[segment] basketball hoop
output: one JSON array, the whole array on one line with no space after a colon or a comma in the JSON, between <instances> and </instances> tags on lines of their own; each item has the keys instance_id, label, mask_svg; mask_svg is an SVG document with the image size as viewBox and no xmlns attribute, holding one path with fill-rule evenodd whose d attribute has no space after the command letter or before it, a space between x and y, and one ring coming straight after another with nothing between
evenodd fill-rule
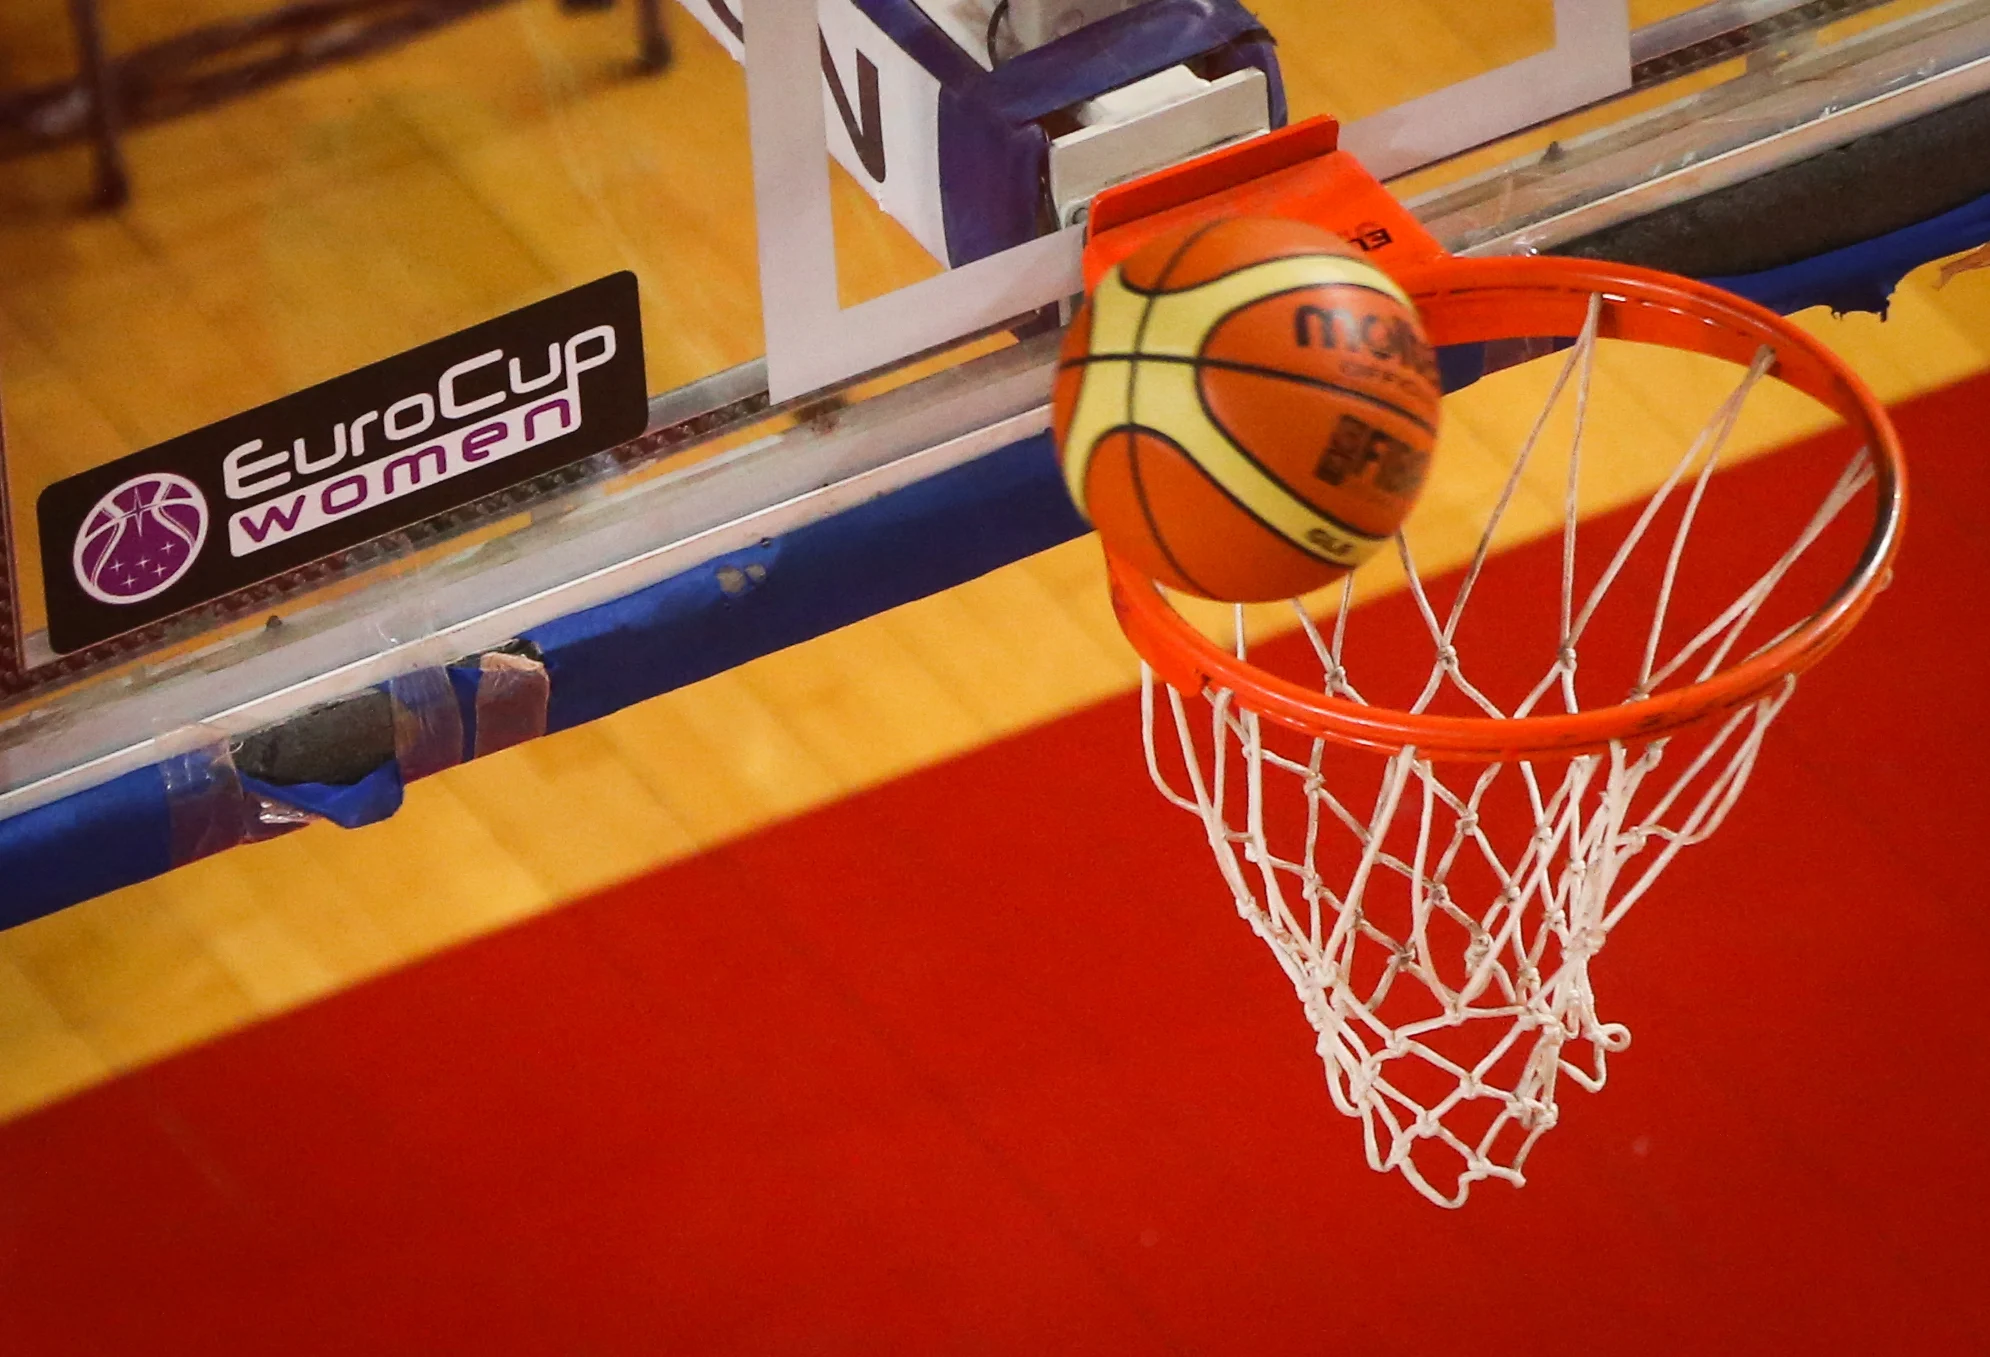
<instances>
[{"instance_id":1,"label":"basketball hoop","mask_svg":"<svg viewBox=\"0 0 1990 1357\"><path fill-rule=\"evenodd\" d=\"M1713 834L1734 804L1796 677L1842 641L1886 582L1899 540L1906 494L1903 455L1884 409L1844 362L1784 318L1709 286L1629 266L1559 258L1431 259L1398 269L1434 344L1453 353L1527 356L1554 367L1547 402L1489 510L1470 561L1443 586L1421 578L1403 535L1397 550L1428 645L1398 700L1382 701L1363 668L1402 666L1401 653L1363 657L1349 639L1352 576L1329 628L1296 602L1306 674L1274 674L1255 661L1240 609L1227 645L1192 625L1153 582L1107 550L1115 613L1145 664L1143 708L1148 766L1164 795L1200 819L1238 910L1273 951L1304 1004L1338 1109L1362 1121L1371 1167L1401 1172L1430 1200L1457 1207L1483 1178L1520 1182L1529 1149L1558 1119L1558 1078L1597 1090L1630 1033L1600 1017L1589 970L1611 930L1683 848ZM1753 524L1766 557L1694 618L1682 584L1694 532L1746 401L1776 384L1801 392L1840 420L1858 449L1841 468L1834 459L1780 538ZM1654 491L1616 511L1629 525L1609 551L1582 553L1577 500L1598 353L1606 342L1629 354L1690 353L1724 360L1738 371L1729 393ZM1559 587L1502 599L1497 634L1468 640L1468 603L1493 591L1497 538L1527 471L1571 408ZM1509 694L1477 678L1474 662L1521 647L1532 605L1540 662ZM1584 665L1586 653L1621 650L1616 678Z\"/></svg>"}]
</instances>

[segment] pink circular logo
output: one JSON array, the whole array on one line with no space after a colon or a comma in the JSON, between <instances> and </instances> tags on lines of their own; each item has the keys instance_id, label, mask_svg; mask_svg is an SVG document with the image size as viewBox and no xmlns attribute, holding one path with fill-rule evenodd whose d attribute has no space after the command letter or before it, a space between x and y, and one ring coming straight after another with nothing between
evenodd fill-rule
<instances>
[{"instance_id":1,"label":"pink circular logo","mask_svg":"<svg viewBox=\"0 0 1990 1357\"><path fill-rule=\"evenodd\" d=\"M209 514L204 496L190 480L172 473L161 472L136 477L121 484L100 499L84 519L74 545L72 563L76 579L91 597L108 604L130 604L154 597L180 579L192 565L205 541Z\"/></svg>"}]
</instances>

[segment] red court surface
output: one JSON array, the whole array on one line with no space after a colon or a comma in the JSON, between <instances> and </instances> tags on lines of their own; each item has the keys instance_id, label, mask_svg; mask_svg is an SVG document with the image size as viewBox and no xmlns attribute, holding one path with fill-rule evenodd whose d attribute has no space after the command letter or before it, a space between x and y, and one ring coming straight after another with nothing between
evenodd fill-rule
<instances>
[{"instance_id":1,"label":"red court surface","mask_svg":"<svg viewBox=\"0 0 1990 1357\"><path fill-rule=\"evenodd\" d=\"M1990 377L1906 406L1900 415L1917 479L1900 577L1853 640L1799 689L1734 816L1712 844L1691 850L1619 930L1596 968L1606 1013L1636 1033L1601 1095L1563 1086L1564 1120L1537 1148L1524 1191L1483 1183L1462 1212L1442 1212L1361 1162L1358 1127L1333 1112L1292 991L1228 903L1195 824L1153 793L1138 759L1135 699L1115 700L603 894L0 1127L0 1350L9 1353L1583 1353L1958 1353L1990 1351L1990 1189L1983 1170L1990 895L1983 885L1986 635L1978 620L1990 545L1975 529L1990 501ZM1736 495L1775 493L1774 457L1723 478Z\"/></svg>"}]
</instances>

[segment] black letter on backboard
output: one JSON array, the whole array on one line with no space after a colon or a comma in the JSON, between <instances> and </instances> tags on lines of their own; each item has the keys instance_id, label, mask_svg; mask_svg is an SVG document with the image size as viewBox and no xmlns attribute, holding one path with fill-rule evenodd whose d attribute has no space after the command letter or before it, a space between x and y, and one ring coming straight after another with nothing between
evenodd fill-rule
<instances>
[{"instance_id":1,"label":"black letter on backboard","mask_svg":"<svg viewBox=\"0 0 1990 1357\"><path fill-rule=\"evenodd\" d=\"M856 52L861 118L855 116L826 41L819 35L821 67L838 111L863 166L875 184L884 184L887 174L878 67L861 51Z\"/></svg>"},{"instance_id":2,"label":"black letter on backboard","mask_svg":"<svg viewBox=\"0 0 1990 1357\"><path fill-rule=\"evenodd\" d=\"M743 22L725 0L707 0L707 4L718 19L736 39L744 40Z\"/></svg>"}]
</instances>

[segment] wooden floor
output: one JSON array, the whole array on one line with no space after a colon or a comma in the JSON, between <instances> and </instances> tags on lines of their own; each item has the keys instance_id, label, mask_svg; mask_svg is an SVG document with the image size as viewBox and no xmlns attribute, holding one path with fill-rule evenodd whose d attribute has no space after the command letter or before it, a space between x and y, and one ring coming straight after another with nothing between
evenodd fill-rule
<instances>
[{"instance_id":1,"label":"wooden floor","mask_svg":"<svg viewBox=\"0 0 1990 1357\"><path fill-rule=\"evenodd\" d=\"M77 151L0 165L0 368L17 505L50 480L619 267L642 278L651 387L660 390L753 356L759 331L741 76L719 49L676 13L679 64L662 80L631 76L632 24L626 11L577 17L529 0L378 58L132 136L135 202L117 216L83 216L88 161ZM1092 544L1079 542L605 720L417 784L396 820L352 834L323 826L204 862L0 936L0 1118L666 862L1126 688L1138 672L1111 621ZM1551 7L1434 1L1399 8L1417 63L1366 62L1336 85L1316 0L1270 0L1258 7L1284 41L1296 112L1361 110L1533 50ZM1904 287L1891 319L1806 317L1891 400L1990 366L1990 273L1965 274L1938 291L1926 269ZM1464 509L1483 500L1531 407L1520 377L1447 412L1446 479L1419 515L1437 557L1460 550ZM1718 383L1686 365L1624 392L1623 475L1587 487L1596 508L1637 492L1719 397ZM838 177L844 275L872 293L931 272L932 263ZM0 84L51 76L63 63L57 0L25 0L0 15ZM159 9L130 0L106 5L114 40L141 41ZM1773 410L1746 435L1759 448L1808 428L1809 412ZM1546 494L1514 527L1538 532L1555 511ZM1394 584L1386 566L1364 580L1371 593Z\"/></svg>"}]
</instances>

